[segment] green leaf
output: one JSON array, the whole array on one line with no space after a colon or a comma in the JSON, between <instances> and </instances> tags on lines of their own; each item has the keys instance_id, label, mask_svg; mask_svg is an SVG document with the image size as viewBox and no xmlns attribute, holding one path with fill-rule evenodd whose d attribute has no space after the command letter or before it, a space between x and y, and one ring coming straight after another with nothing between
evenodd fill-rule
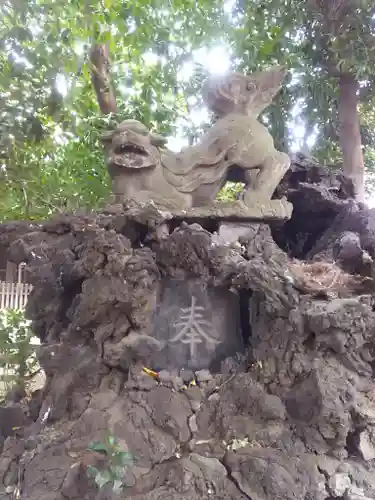
<instances>
[{"instance_id":1,"label":"green leaf","mask_svg":"<svg viewBox=\"0 0 375 500\"><path fill-rule=\"evenodd\" d=\"M88 466L87 469L88 475L94 478L101 473L100 472L97 468L96 468L92 466Z\"/></svg>"},{"instance_id":2,"label":"green leaf","mask_svg":"<svg viewBox=\"0 0 375 500\"><path fill-rule=\"evenodd\" d=\"M131 454L127 452L122 451L118 453L119 461L123 466L125 466L133 464L133 458Z\"/></svg>"},{"instance_id":3,"label":"green leaf","mask_svg":"<svg viewBox=\"0 0 375 500\"><path fill-rule=\"evenodd\" d=\"M111 435L108 435L107 438L107 440L110 446L113 447L115 444L115 437Z\"/></svg>"},{"instance_id":4,"label":"green leaf","mask_svg":"<svg viewBox=\"0 0 375 500\"><path fill-rule=\"evenodd\" d=\"M89 444L88 449L91 451L107 454L108 452L107 448L105 444L101 442L94 442Z\"/></svg>"},{"instance_id":5,"label":"green leaf","mask_svg":"<svg viewBox=\"0 0 375 500\"><path fill-rule=\"evenodd\" d=\"M120 492L123 488L123 484L121 480L118 479L113 482L113 491L116 493Z\"/></svg>"},{"instance_id":6,"label":"green leaf","mask_svg":"<svg viewBox=\"0 0 375 500\"><path fill-rule=\"evenodd\" d=\"M98 486L100 490L101 489L107 484L112 481L112 478L109 471L105 470L106 471L100 471L95 477L95 482Z\"/></svg>"}]
</instances>

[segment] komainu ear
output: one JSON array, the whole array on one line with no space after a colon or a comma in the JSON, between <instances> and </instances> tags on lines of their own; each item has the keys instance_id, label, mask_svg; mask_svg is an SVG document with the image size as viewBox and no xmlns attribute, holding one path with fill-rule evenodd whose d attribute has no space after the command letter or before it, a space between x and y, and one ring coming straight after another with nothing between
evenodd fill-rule
<instances>
[{"instance_id":1,"label":"komainu ear","mask_svg":"<svg viewBox=\"0 0 375 500\"><path fill-rule=\"evenodd\" d=\"M164 137L158 134L150 132L149 136L151 144L154 146L159 147L164 147L167 143L168 141L169 140Z\"/></svg>"},{"instance_id":2,"label":"komainu ear","mask_svg":"<svg viewBox=\"0 0 375 500\"><path fill-rule=\"evenodd\" d=\"M253 99L249 103L249 110L257 116L266 108L271 104L273 99L280 89L284 78L287 72L282 66L278 66L267 71L257 73L252 75L252 79L256 80L258 90Z\"/></svg>"},{"instance_id":3,"label":"komainu ear","mask_svg":"<svg viewBox=\"0 0 375 500\"><path fill-rule=\"evenodd\" d=\"M106 131L99 136L99 140L102 144L106 146L110 144L112 141L114 133L113 131Z\"/></svg>"}]
</instances>

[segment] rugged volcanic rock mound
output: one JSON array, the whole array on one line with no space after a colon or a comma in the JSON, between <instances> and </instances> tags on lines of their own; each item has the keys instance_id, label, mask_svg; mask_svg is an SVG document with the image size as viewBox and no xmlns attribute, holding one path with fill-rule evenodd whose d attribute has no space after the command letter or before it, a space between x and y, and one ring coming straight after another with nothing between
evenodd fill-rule
<instances>
[{"instance_id":1,"label":"rugged volcanic rock mound","mask_svg":"<svg viewBox=\"0 0 375 500\"><path fill-rule=\"evenodd\" d=\"M100 499L163 500L245 499L260 500L369 500L375 498L375 321L372 268L375 249L373 212L350 201L351 186L348 181L298 157L279 189L295 206L292 219L283 226L252 225L239 245L219 245L212 234L196 224L183 223L161 237L155 231L158 221L155 212L126 212L120 207L94 214L60 216L43 224L10 224L1 226L0 239L15 262L27 261L34 287L26 310L42 343L39 356L48 381L21 418L20 405L10 404L0 409L0 428L4 447L0 456L0 498L34 500L85 500ZM87 470L91 466L105 469L107 457L87 449L92 441L102 442L109 432L121 450L130 452L133 462L120 473L121 493L112 492L111 483L100 490ZM186 338L187 326L193 327L193 312L199 320ZM170 326L182 324L176 334ZM208 322L218 333L206 330ZM211 308L210 322L205 314Z\"/></svg>"}]
</instances>

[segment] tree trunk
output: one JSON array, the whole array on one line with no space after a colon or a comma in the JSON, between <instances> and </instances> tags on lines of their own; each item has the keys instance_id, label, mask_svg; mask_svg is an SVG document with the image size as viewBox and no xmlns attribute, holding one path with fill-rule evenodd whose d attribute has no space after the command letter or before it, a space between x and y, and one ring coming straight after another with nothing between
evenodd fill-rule
<instances>
[{"instance_id":1,"label":"tree trunk","mask_svg":"<svg viewBox=\"0 0 375 500\"><path fill-rule=\"evenodd\" d=\"M106 44L95 44L91 49L90 55L92 83L96 93L98 104L102 113L106 115L112 113L116 113L117 107L116 100L110 80L109 67L109 51Z\"/></svg>"},{"instance_id":2,"label":"tree trunk","mask_svg":"<svg viewBox=\"0 0 375 500\"><path fill-rule=\"evenodd\" d=\"M351 178L355 184L356 194L357 201L364 201L364 164L360 131L359 117L357 107L357 81L353 75L341 75L339 78L339 101L338 105L340 146L343 154L343 170L344 174Z\"/></svg>"}]
</instances>

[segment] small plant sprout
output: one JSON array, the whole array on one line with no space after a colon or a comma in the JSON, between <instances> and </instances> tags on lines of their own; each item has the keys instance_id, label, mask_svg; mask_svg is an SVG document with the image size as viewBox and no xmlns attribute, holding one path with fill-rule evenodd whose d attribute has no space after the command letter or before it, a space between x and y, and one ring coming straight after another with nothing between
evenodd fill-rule
<instances>
[{"instance_id":1,"label":"small plant sprout","mask_svg":"<svg viewBox=\"0 0 375 500\"><path fill-rule=\"evenodd\" d=\"M105 437L103 442L91 442L88 448L91 451L99 453L106 457L106 468L100 470L95 467L91 466L88 467L88 474L93 477L99 489L104 488L108 483L112 483L112 491L119 492L124 487L123 478L124 473L129 466L133 464L133 459L130 453L121 450L114 436L109 434Z\"/></svg>"}]
</instances>

